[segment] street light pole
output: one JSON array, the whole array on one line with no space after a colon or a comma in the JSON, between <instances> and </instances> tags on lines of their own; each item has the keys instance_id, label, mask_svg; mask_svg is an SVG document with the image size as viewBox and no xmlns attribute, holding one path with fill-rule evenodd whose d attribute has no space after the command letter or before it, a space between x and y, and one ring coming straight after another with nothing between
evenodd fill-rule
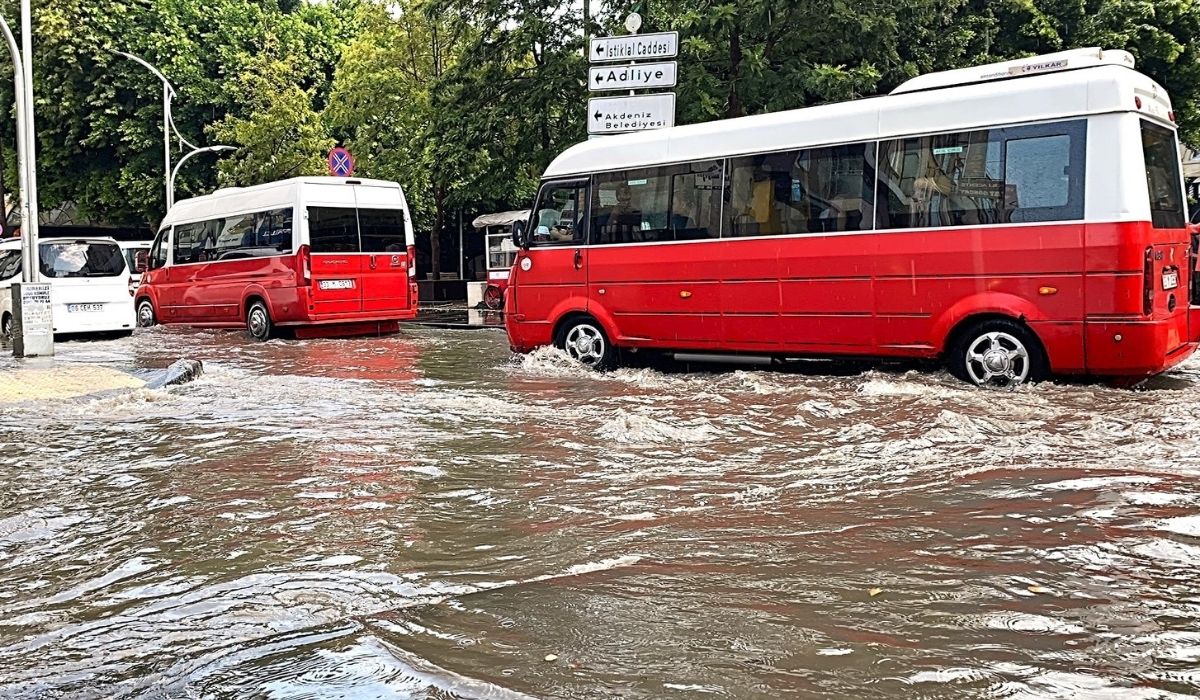
<instances>
[{"instance_id":1,"label":"street light pole","mask_svg":"<svg viewBox=\"0 0 1200 700\"><path fill-rule=\"evenodd\" d=\"M11 29L2 16L0 23L14 67L14 85L17 140L18 183L22 224L22 282L34 282L31 277L33 266L32 248L28 245L24 233L29 228L25 222L29 220L28 160L26 154L25 132L26 128L24 100L25 96L24 69L20 50Z\"/></svg>"},{"instance_id":2,"label":"street light pole","mask_svg":"<svg viewBox=\"0 0 1200 700\"><path fill-rule=\"evenodd\" d=\"M177 163L175 167L171 172L168 184L168 191L173 192L175 180L179 170L187 160L196 155L204 153L213 153L231 151L237 150L236 147L225 145L216 145L193 150L184 155Z\"/></svg>"},{"instance_id":3,"label":"street light pole","mask_svg":"<svg viewBox=\"0 0 1200 700\"><path fill-rule=\"evenodd\" d=\"M199 152L208 152L212 149L218 150L235 150L230 146L200 148L183 137L173 119L172 104L177 92L164 74L147 61L133 54L122 51L114 51L119 55L135 62L147 69L163 83L163 128L164 150L164 180L166 209L168 210L174 205L174 188L175 174L178 170L178 165L172 170L171 157L171 136L172 132L181 144L192 149L180 159L179 164L191 156Z\"/></svg>"},{"instance_id":4,"label":"street light pole","mask_svg":"<svg viewBox=\"0 0 1200 700\"><path fill-rule=\"evenodd\" d=\"M7 22L0 16L0 24L14 64L14 82L18 137L18 151L22 212L22 282L11 285L12 313L6 324L11 335L13 355L18 357L35 356L49 356L54 354L52 310L50 284L38 283L38 207L36 173L36 140L33 98L32 63L33 56L30 0L20 0L22 42L19 48Z\"/></svg>"}]
</instances>

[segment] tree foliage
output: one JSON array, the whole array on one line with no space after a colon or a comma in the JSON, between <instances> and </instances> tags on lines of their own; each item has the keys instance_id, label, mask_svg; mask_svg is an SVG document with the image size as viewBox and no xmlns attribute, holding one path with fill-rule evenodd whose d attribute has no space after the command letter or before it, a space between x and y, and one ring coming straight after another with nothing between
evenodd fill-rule
<instances>
[{"instance_id":1,"label":"tree foliage","mask_svg":"<svg viewBox=\"0 0 1200 700\"><path fill-rule=\"evenodd\" d=\"M235 154L194 158L180 171L178 198L207 191L220 183L245 184L324 170L323 155L336 142L352 148L363 175L399 180L406 187L422 234L443 229L456 208L496 208L528 204L542 170L564 148L585 138L586 62L579 4L571 0L40 0L35 7L36 106L39 131L39 186L43 208L73 201L83 213L118 223L153 224L163 213L161 83L144 68L113 53L127 50L157 65L175 84L174 116L181 133L201 146L221 141L239 147ZM621 32L619 23L632 8L646 14L645 31L675 29L683 36L678 120L685 123L787 109L881 93L919 73L1085 46L1127 49L1172 95L1185 140L1200 145L1200 4L1192 0L619 0L595 1L596 31ZM0 120L7 183L15 183L13 122ZM0 107L12 111L12 80L0 80ZM16 25L16 2L0 0L0 11Z\"/></svg>"}]
</instances>

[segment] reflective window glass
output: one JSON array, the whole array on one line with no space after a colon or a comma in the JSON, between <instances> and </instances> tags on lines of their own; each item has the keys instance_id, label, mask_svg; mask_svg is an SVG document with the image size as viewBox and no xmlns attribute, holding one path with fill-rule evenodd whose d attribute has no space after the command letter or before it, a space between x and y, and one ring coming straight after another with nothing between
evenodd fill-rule
<instances>
[{"instance_id":1,"label":"reflective window glass","mask_svg":"<svg viewBox=\"0 0 1200 700\"><path fill-rule=\"evenodd\" d=\"M707 162L605 173L594 177L591 216L592 244L604 244L698 240L719 237L723 170L720 161Z\"/></svg>"},{"instance_id":2,"label":"reflective window glass","mask_svg":"<svg viewBox=\"0 0 1200 700\"><path fill-rule=\"evenodd\" d=\"M1001 128L935 135L886 142L880 151L879 203L878 228L916 228L981 225L1007 223L1077 220L1083 217L1086 123L1080 120L1060 123Z\"/></svg>"},{"instance_id":3,"label":"reflective window glass","mask_svg":"<svg viewBox=\"0 0 1200 700\"><path fill-rule=\"evenodd\" d=\"M586 223L585 216L587 183L576 182L544 185L541 191L531 224L532 228L528 235L531 246L555 246L582 245L586 243Z\"/></svg>"},{"instance_id":4,"label":"reflective window glass","mask_svg":"<svg viewBox=\"0 0 1200 700\"><path fill-rule=\"evenodd\" d=\"M308 207L309 240L312 253L351 253L359 251L359 241L357 215L355 208L315 207Z\"/></svg>"},{"instance_id":5,"label":"reflective window glass","mask_svg":"<svg viewBox=\"0 0 1200 700\"><path fill-rule=\"evenodd\" d=\"M731 159L724 236L735 237L869 230L872 226L874 206L874 144L853 145L772 153Z\"/></svg>"},{"instance_id":6,"label":"reflective window glass","mask_svg":"<svg viewBox=\"0 0 1200 700\"><path fill-rule=\"evenodd\" d=\"M403 253L407 248L403 211L392 209L380 209L358 208L358 217L361 236L361 251L367 253Z\"/></svg>"}]
</instances>

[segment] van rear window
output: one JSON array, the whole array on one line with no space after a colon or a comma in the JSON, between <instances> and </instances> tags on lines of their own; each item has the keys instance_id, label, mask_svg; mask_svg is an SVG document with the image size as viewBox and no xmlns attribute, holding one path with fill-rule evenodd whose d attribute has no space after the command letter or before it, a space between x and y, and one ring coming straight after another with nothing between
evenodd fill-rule
<instances>
[{"instance_id":1,"label":"van rear window","mask_svg":"<svg viewBox=\"0 0 1200 700\"><path fill-rule=\"evenodd\" d=\"M127 273L126 262L119 246L114 243L63 242L59 243L40 243L39 248L39 266L42 275L49 278L109 277L121 276Z\"/></svg>"},{"instance_id":2,"label":"van rear window","mask_svg":"<svg viewBox=\"0 0 1200 700\"><path fill-rule=\"evenodd\" d=\"M309 241L312 253L368 253L405 252L406 240L403 211L387 209L308 207Z\"/></svg>"},{"instance_id":3,"label":"van rear window","mask_svg":"<svg viewBox=\"0 0 1200 700\"><path fill-rule=\"evenodd\" d=\"M1174 131L1142 120L1141 131L1152 224L1154 228L1184 228L1186 215L1183 205L1181 167Z\"/></svg>"}]
</instances>

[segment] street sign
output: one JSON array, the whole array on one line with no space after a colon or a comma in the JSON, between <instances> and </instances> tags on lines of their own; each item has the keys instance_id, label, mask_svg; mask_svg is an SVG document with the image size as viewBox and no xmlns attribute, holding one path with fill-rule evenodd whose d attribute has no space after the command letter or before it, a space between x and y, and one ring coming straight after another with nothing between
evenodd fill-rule
<instances>
[{"instance_id":1,"label":"street sign","mask_svg":"<svg viewBox=\"0 0 1200 700\"><path fill-rule=\"evenodd\" d=\"M674 126L675 116L675 93L659 93L646 95L603 98L593 98L589 100L588 130L589 134L604 135L663 128Z\"/></svg>"},{"instance_id":2,"label":"street sign","mask_svg":"<svg viewBox=\"0 0 1200 700\"><path fill-rule=\"evenodd\" d=\"M620 61L658 60L672 58L678 55L679 41L679 32L665 32L640 35L601 37L591 39L589 56L592 63L600 63Z\"/></svg>"},{"instance_id":3,"label":"street sign","mask_svg":"<svg viewBox=\"0 0 1200 700\"><path fill-rule=\"evenodd\" d=\"M639 64L624 66L620 65L598 66L589 69L589 87L591 91L626 90L675 87L677 83L677 62Z\"/></svg>"},{"instance_id":4,"label":"street sign","mask_svg":"<svg viewBox=\"0 0 1200 700\"><path fill-rule=\"evenodd\" d=\"M331 175L338 177L349 177L353 174L354 168L354 160L351 154L345 148L337 147L331 150L328 155L328 163Z\"/></svg>"}]
</instances>

